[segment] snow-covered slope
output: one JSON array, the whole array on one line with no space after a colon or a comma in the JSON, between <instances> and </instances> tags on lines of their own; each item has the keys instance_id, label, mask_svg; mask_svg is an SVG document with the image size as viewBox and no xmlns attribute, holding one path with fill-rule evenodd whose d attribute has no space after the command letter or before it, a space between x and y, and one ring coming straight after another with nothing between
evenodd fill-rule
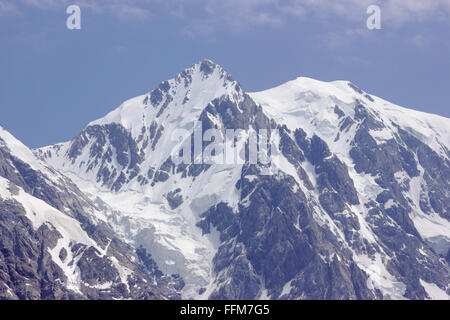
<instances>
[{"instance_id":1,"label":"snow-covered slope","mask_svg":"<svg viewBox=\"0 0 450 320\"><path fill-rule=\"evenodd\" d=\"M395 196L397 186L390 188L387 184L398 184L402 186L401 196L405 197L411 206L409 216L421 237L440 255L447 258L450 246L449 197L449 171L450 119L401 107L369 94L347 81L324 82L304 77L301 77L275 88L260 92L250 93L251 97L263 107L264 111L280 124L284 124L292 131L302 129L309 137L318 136L326 143L330 151L346 164L350 177L353 181L362 203L367 207L371 202L380 201L380 195L390 194L387 201L381 200L385 210L399 205ZM359 168L355 150L371 142L355 140L361 132L368 133L374 142L371 146L380 150L369 155L369 167ZM368 223L367 208L360 205L351 207L353 212L359 212L364 218L357 218L365 230L362 234L367 240L378 242L377 235L373 233L374 226ZM400 145L400 153L411 151L410 158L417 166L417 172L407 172L409 168L392 168L392 162L405 161L402 157L397 157L392 146ZM381 289L383 280L376 281L384 272L380 272L384 267L372 261L363 262L357 254L355 259L370 276L371 274ZM442 200L433 200L433 186L432 177L424 177L424 173L438 168L443 168L443 172L435 172L442 180L440 196ZM434 166L430 164L424 153L433 153ZM381 177L386 172L384 166L389 167L388 174L392 171L393 179ZM430 286L425 283L424 287L430 297L436 297L435 293L429 291ZM387 272L386 279L395 282ZM374 159L383 156L394 159ZM445 295L444 287L439 290ZM401 292L398 297L404 296L405 292Z\"/></svg>"},{"instance_id":2,"label":"snow-covered slope","mask_svg":"<svg viewBox=\"0 0 450 320\"><path fill-rule=\"evenodd\" d=\"M72 141L38 149L36 153L50 165L66 174L103 210L105 218L122 238L134 247L142 246L151 252L161 271L180 274L185 283L182 297L248 299L260 298L317 299L431 298L446 295L449 289L450 205L449 119L402 108L366 93L349 82L339 81L327 83L302 77L270 90L247 94L222 67L206 60L192 66L148 94L128 100L103 118L92 122ZM176 141L171 135L178 129L192 130L201 124L203 130L214 127L224 134L225 129L243 129L247 133L263 129L270 131L273 174L269 176L261 164L175 164L172 159L186 140Z\"/></svg>"},{"instance_id":3,"label":"snow-covered slope","mask_svg":"<svg viewBox=\"0 0 450 320\"><path fill-rule=\"evenodd\" d=\"M290 130L302 129L310 136L317 135L326 142L332 153L337 155L348 167L351 177L359 186L367 200L375 200L379 186L375 181L371 183L365 178L360 177L356 170L351 170L355 165L349 151L355 146L351 142L360 126L348 124L344 130L340 130L346 120L355 118L355 106L359 104L364 107L375 121L379 122L380 126L371 128L368 132L378 145L382 145L387 141L398 138L398 127L428 146L442 158L444 163L448 163L450 159L449 147L450 143L450 119L440 116L404 108L372 95L367 94L350 82L342 81L324 82L309 78L301 77L275 88L260 92L250 93L251 97L274 119L281 124L286 124ZM423 176L421 175L411 181L408 194L414 203L416 211L411 214L415 225L423 238L445 237L450 248L450 225L448 213L449 208L446 208L446 219L439 216L436 212L424 214L419 206ZM404 176L401 172L397 172L398 180L402 180Z\"/></svg>"},{"instance_id":4,"label":"snow-covered slope","mask_svg":"<svg viewBox=\"0 0 450 320\"><path fill-rule=\"evenodd\" d=\"M8 299L37 299L100 298L105 299L138 297L143 298L169 298L177 292L169 287L170 277L154 276L151 269L146 273L141 272L144 264L133 248L124 244L104 221L106 220L102 213L70 180L35 157L32 151L25 146L0 126L0 266L2 270L0 277L0 297ZM166 281L157 289L154 281ZM129 287L130 282L135 284L135 288ZM149 263L152 259L147 257Z\"/></svg>"},{"instance_id":5,"label":"snow-covered slope","mask_svg":"<svg viewBox=\"0 0 450 320\"><path fill-rule=\"evenodd\" d=\"M378 97L369 94L347 81L339 81L325 82L305 77L300 77L274 88L260 92L249 93L252 98L263 107L265 112L280 123L286 124L290 129L302 128L310 135L315 133L328 142L332 150L338 152L342 149L341 145L333 143L343 117L335 109L336 104L347 116L355 117L355 101L359 100L363 105L367 106L386 127L382 130L374 130L370 133L379 143L393 138L397 125L431 147L436 152L449 160L448 147L450 143L450 119L440 116L401 107Z\"/></svg>"},{"instance_id":6,"label":"snow-covered slope","mask_svg":"<svg viewBox=\"0 0 450 320\"><path fill-rule=\"evenodd\" d=\"M52 229L56 230L61 236L54 248L48 250L54 263L59 266L67 277L67 281L66 288L81 294L80 287L81 282L76 262L81 257L74 258L72 255L71 245L75 243L84 245L89 247L91 246L100 252L105 251L95 243L81 227L79 222L52 207L43 201L34 197L18 187L14 188L10 181L0 177L0 196L3 201L14 201L24 208L25 215L31 222L33 230L39 230L42 225L47 225ZM61 250L68 253L65 263L59 256ZM8 286L11 296L13 296L13 292ZM70 265L69 265L72 261L76 261Z\"/></svg>"}]
</instances>

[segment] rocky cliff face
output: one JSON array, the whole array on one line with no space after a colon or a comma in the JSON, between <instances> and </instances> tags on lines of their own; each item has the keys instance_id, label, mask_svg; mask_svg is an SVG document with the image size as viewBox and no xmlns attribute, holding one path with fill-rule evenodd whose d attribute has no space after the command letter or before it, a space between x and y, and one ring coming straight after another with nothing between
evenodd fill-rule
<instances>
[{"instance_id":1,"label":"rocky cliff face","mask_svg":"<svg viewBox=\"0 0 450 320\"><path fill-rule=\"evenodd\" d=\"M160 299L177 298L181 279L163 275L146 252L137 251L122 241L102 219L101 213L96 207L68 178L36 159L32 152L2 128L0 128L0 299L123 299L127 298L142 299Z\"/></svg>"},{"instance_id":2,"label":"rocky cliff face","mask_svg":"<svg viewBox=\"0 0 450 320\"><path fill-rule=\"evenodd\" d=\"M346 81L322 82L302 77L274 89L249 94L221 67L206 59L191 67L147 94L127 101L105 117L91 123L72 141L36 150L36 154L53 168L69 176L88 197L82 201L95 203L106 223L124 242L152 253L153 261L150 265L166 274L179 274L186 284L181 291L184 298L242 299L410 299L447 298L449 293L450 202L449 119L404 109L367 93ZM178 129L193 131L197 128L204 134L207 129L217 129L219 138L224 138L227 129L241 129L244 136L263 129L268 132L271 145L271 169L268 175L267 165L246 160L240 164L195 163L195 133L177 140L172 135ZM192 151L191 163L178 164L174 159L186 142ZM212 144L211 140L201 142L200 149L205 153ZM239 152L248 151L249 143L236 144ZM169 281L173 288L181 288L177 276ZM74 211L71 216L81 221Z\"/></svg>"}]
</instances>

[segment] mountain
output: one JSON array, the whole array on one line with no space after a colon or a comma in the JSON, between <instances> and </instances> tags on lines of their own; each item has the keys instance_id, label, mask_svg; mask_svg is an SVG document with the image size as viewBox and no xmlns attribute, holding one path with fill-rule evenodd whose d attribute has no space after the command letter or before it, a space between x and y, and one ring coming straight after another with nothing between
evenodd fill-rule
<instances>
[{"instance_id":1,"label":"mountain","mask_svg":"<svg viewBox=\"0 0 450 320\"><path fill-rule=\"evenodd\" d=\"M92 202L65 176L45 164L34 156L33 152L0 126L0 299L166 299L178 297L176 286L180 284L180 279L164 275L156 268L153 260L142 248L137 251L121 240L104 221L102 214Z\"/></svg>"},{"instance_id":2,"label":"mountain","mask_svg":"<svg viewBox=\"0 0 450 320\"><path fill-rule=\"evenodd\" d=\"M125 244L149 252L162 274L178 274L186 285L179 291L182 298L243 299L448 299L450 251L450 140L449 119L402 108L369 94L347 81L323 82L302 77L267 91L248 93L221 67L209 60L204 60L190 67L147 94L128 100L103 118L90 123L73 140L35 150L37 157L72 180L97 209L90 215L96 220L99 216ZM219 147L230 129L241 130L231 139L237 155L250 154L252 135L260 141L266 133L270 145L267 149L271 164L260 161L208 162L205 155L220 156L228 153L229 149ZM186 156L191 162L181 163L175 159ZM196 131L203 137L199 144ZM262 143L256 150L264 151Z\"/></svg>"}]
</instances>

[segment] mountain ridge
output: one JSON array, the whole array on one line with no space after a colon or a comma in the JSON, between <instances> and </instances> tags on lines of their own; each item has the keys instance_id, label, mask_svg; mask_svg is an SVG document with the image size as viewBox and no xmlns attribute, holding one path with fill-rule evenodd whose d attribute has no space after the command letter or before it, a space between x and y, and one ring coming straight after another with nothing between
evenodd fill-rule
<instances>
[{"instance_id":1,"label":"mountain ridge","mask_svg":"<svg viewBox=\"0 0 450 320\"><path fill-rule=\"evenodd\" d=\"M132 248L120 240L103 220L101 213L90 199L85 195L66 177L57 171L48 167L34 156L32 152L2 127L0 127L0 291L1 299L112 299L116 298L165 299L176 297L176 291L172 288L178 280L157 274L158 270L151 270L155 275L143 271L144 264ZM159 287L149 282L162 281ZM150 256L147 261L152 261Z\"/></svg>"},{"instance_id":2,"label":"mountain ridge","mask_svg":"<svg viewBox=\"0 0 450 320\"><path fill-rule=\"evenodd\" d=\"M102 208L106 221L121 239L136 248L141 246L149 251L164 274L179 273L186 285L181 291L182 298L243 299L421 299L441 297L449 294L448 256L450 251L450 175L448 119L411 112L365 92L348 81L323 82L306 78L298 78L275 88L255 93L248 93L221 67L207 59L190 67L147 94L128 100L104 117L91 122L71 141L34 150L36 155L71 178L93 203ZM212 127L223 133L227 129L241 129L249 133L262 129L268 131L276 173L269 175L263 173L263 165L248 162L230 165L186 163L177 165L172 158L182 144L171 140L171 133L178 128L193 130L201 124L203 134ZM247 145L238 145L243 152ZM201 145L204 152L209 143Z\"/></svg>"}]
</instances>

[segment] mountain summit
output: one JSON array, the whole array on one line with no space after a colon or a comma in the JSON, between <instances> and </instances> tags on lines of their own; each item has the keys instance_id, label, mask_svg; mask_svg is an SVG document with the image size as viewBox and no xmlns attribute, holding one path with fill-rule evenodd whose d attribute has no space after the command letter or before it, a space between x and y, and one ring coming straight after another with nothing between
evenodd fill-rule
<instances>
[{"instance_id":1,"label":"mountain summit","mask_svg":"<svg viewBox=\"0 0 450 320\"><path fill-rule=\"evenodd\" d=\"M150 93L128 100L106 116L91 123L70 141L36 150L35 154L53 168L67 175L100 210L105 222L121 240L134 248L145 248L163 274L178 274L186 285L177 287L184 298L243 299L409 299L449 298L450 199L449 119L402 108L370 94L347 81L323 82L307 78L300 78L264 92L248 93L221 67L207 59L190 67L172 79L163 82ZM276 169L272 174L263 174L262 166L247 160L234 164L196 163L175 163L174 155L186 152L181 147L190 137L175 141L172 134L179 129L193 131L200 126L203 138L208 129L217 129L219 139L230 129L242 131L244 136L250 136L255 132L267 132L271 147L270 154ZM251 145L235 143L239 152L245 152ZM200 142L202 152L209 148L212 140Z\"/></svg>"}]
</instances>

